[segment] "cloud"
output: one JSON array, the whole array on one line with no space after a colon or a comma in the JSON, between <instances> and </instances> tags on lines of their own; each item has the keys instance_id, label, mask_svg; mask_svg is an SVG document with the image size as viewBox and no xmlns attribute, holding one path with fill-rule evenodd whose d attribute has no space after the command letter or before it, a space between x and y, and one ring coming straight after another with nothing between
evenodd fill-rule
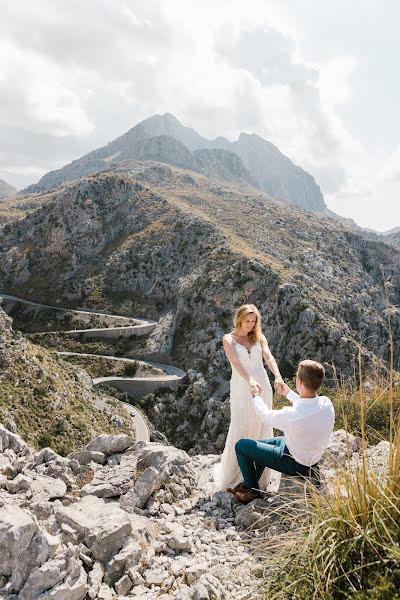
<instances>
[{"instance_id":1,"label":"cloud","mask_svg":"<svg viewBox=\"0 0 400 600\"><path fill-rule=\"evenodd\" d=\"M13 45L9 42L3 41L0 45L0 71L1 99L0 126L25 130L35 132L49 133L56 136L63 136L79 134L84 135L91 132L94 127L82 106L79 91L64 84L57 69L43 56L36 54L31 54Z\"/></svg>"},{"instance_id":2,"label":"cloud","mask_svg":"<svg viewBox=\"0 0 400 600\"><path fill-rule=\"evenodd\" d=\"M20 187L37 179L46 171L56 168L121 135L140 120L156 113L170 112L203 135L211 138L221 135L234 140L241 131L256 132L278 146L280 150L315 176L333 209L346 197L345 211L361 193L370 198L371 189L379 185L378 177L371 179L371 173L380 172L381 181L398 177L398 155L366 150L354 134L341 110L351 104L360 61L348 48L336 48L330 53L305 55L306 42L313 39L312 32L291 5L274 0L252 0L251 6L238 0L230 0L228 9L225 0L169 0L165 3L158 0L21 0L4 0L0 25L0 176Z\"/></svg>"},{"instance_id":3,"label":"cloud","mask_svg":"<svg viewBox=\"0 0 400 600\"><path fill-rule=\"evenodd\" d=\"M377 177L378 181L383 182L395 182L400 181L400 144L395 151L389 155L384 165L379 172Z\"/></svg>"}]
</instances>

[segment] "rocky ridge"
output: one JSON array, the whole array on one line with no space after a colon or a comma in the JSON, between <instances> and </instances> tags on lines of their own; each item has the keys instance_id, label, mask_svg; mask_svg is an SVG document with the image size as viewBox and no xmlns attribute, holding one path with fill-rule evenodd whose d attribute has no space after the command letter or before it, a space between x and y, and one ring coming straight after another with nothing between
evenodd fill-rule
<instances>
[{"instance_id":1,"label":"rocky ridge","mask_svg":"<svg viewBox=\"0 0 400 600\"><path fill-rule=\"evenodd\" d=\"M239 505L230 493L212 490L211 469L217 458L211 455L190 457L183 451L157 443L136 443L127 435L100 435L79 451L63 458L47 447L36 453L16 434L0 426L0 595L6 600L48 600L56 598L104 600L130 597L167 600L216 600L232 598L260 597L255 571L268 574L267 550L275 537L293 528L293 521L288 516L295 497L297 515L304 495L303 484L292 479L282 480L279 490L246 506ZM336 470L350 454L356 462L360 442L340 431L334 433L322 470L326 491L333 482ZM384 476L388 458L388 442L368 450Z\"/></svg>"},{"instance_id":2,"label":"rocky ridge","mask_svg":"<svg viewBox=\"0 0 400 600\"><path fill-rule=\"evenodd\" d=\"M180 350L179 336L187 330L199 332L205 329L195 321L202 319L208 303L214 313L214 345L230 325L230 314L236 304L247 298L261 306L272 346L279 359L286 361L292 370L305 350L326 363L333 359L338 367L352 372L351 355L343 352L346 345L354 349L353 340L374 336L364 344L366 349L385 361L385 295L382 283L381 264L390 280L390 304L397 305L399 298L399 252L384 243L367 241L330 220L316 217L265 198L213 185L207 179L163 166L129 162L124 165L127 173L110 173L69 184L46 206L24 219L4 226L0 250L3 260L0 270L0 283L5 290L26 292L38 299L88 304L98 285L99 301L118 307L117 295L124 299L126 310L131 306L152 318L172 313L167 352ZM183 344L189 351L187 358L208 359L212 348L201 349L200 343ZM249 209L243 214L240 207L245 196ZM392 315L395 333L398 318L395 310ZM305 349L302 335L305 330L309 338ZM373 333L378 321L382 334Z\"/></svg>"},{"instance_id":3,"label":"rocky ridge","mask_svg":"<svg viewBox=\"0 0 400 600\"><path fill-rule=\"evenodd\" d=\"M207 140L192 129L184 126L172 115L168 113L164 115L156 115L139 123L126 133L102 148L93 151L58 170L47 173L38 183L28 187L24 192L28 193L43 192L63 183L95 172L104 170L126 160L139 159L162 160L173 164L200 171L210 176L217 176L225 179L251 183L275 198L317 212L324 212L326 207L322 194L313 177L294 163L269 142L254 134L241 133L237 141L231 143L225 138L219 137L214 140Z\"/></svg>"}]
</instances>

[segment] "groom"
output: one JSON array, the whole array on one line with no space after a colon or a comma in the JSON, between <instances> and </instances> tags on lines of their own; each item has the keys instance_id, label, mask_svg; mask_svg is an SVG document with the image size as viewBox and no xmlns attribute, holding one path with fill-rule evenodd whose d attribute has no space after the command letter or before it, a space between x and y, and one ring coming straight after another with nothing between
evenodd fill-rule
<instances>
[{"instance_id":1,"label":"groom","mask_svg":"<svg viewBox=\"0 0 400 600\"><path fill-rule=\"evenodd\" d=\"M299 475L305 477L317 477L319 472L318 463L329 442L334 424L334 408L328 397L316 395L324 379L324 368L320 363L310 360L305 360L299 363L296 378L297 394L284 383L277 383L276 388L280 394L285 395L292 405L279 410L269 409L258 395L254 396L253 401L257 414L265 423L283 431L285 437L276 437L263 440L241 439L235 445L237 458L244 480L244 484L236 488L235 497L239 502L246 504L259 497L258 483L265 466L288 475Z\"/></svg>"}]
</instances>

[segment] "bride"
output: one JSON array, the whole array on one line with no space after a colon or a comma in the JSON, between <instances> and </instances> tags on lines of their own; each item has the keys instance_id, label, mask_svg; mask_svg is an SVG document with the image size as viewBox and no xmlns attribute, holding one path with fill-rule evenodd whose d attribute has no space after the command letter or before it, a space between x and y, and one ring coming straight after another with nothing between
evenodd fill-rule
<instances>
[{"instance_id":1,"label":"bride","mask_svg":"<svg viewBox=\"0 0 400 600\"><path fill-rule=\"evenodd\" d=\"M223 337L223 347L232 367L232 375L230 383L230 398L231 420L224 450L220 462L214 470L214 479L218 490L236 491L243 479L237 461L235 451L235 444L240 438L265 439L273 436L272 427L262 424L255 411L252 400L252 395L261 395L268 407L272 408L272 389L266 372L263 365L263 358L275 377L275 385L283 382L278 366L270 350L266 339L261 330L261 317L257 308L252 304L245 304L238 308L234 317L234 330ZM268 486L271 475L271 469L264 469L260 482L260 488L264 489Z\"/></svg>"}]
</instances>

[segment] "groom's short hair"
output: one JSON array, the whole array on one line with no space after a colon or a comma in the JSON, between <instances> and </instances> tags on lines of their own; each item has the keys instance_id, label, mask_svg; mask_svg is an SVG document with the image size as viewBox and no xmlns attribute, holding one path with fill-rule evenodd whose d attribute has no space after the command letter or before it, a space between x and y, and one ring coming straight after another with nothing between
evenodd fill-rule
<instances>
[{"instance_id":1,"label":"groom's short hair","mask_svg":"<svg viewBox=\"0 0 400 600\"><path fill-rule=\"evenodd\" d=\"M311 360L304 360L299 363L297 375L302 382L303 382L304 386L316 392L321 386L324 378L325 372L323 365L315 361Z\"/></svg>"}]
</instances>

